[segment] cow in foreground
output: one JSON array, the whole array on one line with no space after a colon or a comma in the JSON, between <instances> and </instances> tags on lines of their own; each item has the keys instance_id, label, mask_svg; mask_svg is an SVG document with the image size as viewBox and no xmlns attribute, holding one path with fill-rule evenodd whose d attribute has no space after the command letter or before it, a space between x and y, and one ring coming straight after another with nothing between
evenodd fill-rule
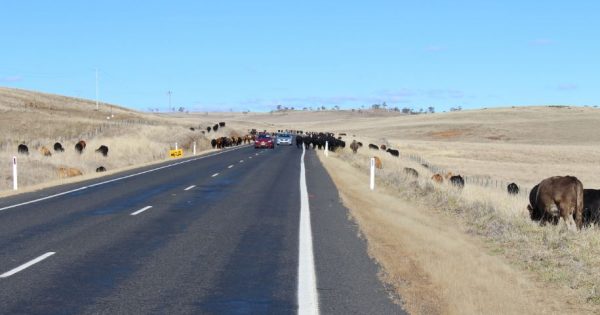
<instances>
[{"instance_id":1,"label":"cow in foreground","mask_svg":"<svg viewBox=\"0 0 600 315\"><path fill-rule=\"evenodd\" d=\"M540 221L541 226L549 222L556 225L561 217L569 229L581 229L583 222L583 210L584 198L583 185L576 177L570 176L554 176L543 180L533 188L529 196L530 202L528 208L531 220Z\"/></svg>"}]
</instances>

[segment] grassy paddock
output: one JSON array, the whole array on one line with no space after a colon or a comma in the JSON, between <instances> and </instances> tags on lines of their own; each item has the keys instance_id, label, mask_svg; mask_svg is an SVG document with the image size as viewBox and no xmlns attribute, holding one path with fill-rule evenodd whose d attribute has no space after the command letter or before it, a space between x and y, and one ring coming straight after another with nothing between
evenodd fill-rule
<instances>
[{"instance_id":1,"label":"grassy paddock","mask_svg":"<svg viewBox=\"0 0 600 315\"><path fill-rule=\"evenodd\" d=\"M526 195L511 196L498 190L467 184L463 191L459 191L446 184L437 184L428 179L433 175L429 170L410 160L402 158L395 158L381 152L361 150L355 155L348 150L338 151L335 156L365 173L369 173L369 158L374 155L379 156L383 163L383 170L376 170L376 185L384 185L392 189L403 199L422 204L459 219L460 224L468 233L483 237L491 253L501 255L524 270L532 271L539 279L568 287L576 291L581 303L600 304L600 294L598 286L600 282L600 262L597 258L600 254L600 232L595 228L585 229L578 233L569 232L563 224L541 227L529 219L526 207L528 200ZM404 174L403 167L412 167L420 173L417 180Z\"/></svg>"}]
</instances>

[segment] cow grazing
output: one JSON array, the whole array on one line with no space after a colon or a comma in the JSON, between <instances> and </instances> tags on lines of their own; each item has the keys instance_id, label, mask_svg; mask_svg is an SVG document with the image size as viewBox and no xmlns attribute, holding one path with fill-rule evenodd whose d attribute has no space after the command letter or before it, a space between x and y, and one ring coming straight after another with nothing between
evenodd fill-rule
<instances>
[{"instance_id":1,"label":"cow grazing","mask_svg":"<svg viewBox=\"0 0 600 315\"><path fill-rule=\"evenodd\" d=\"M442 175L438 174L435 174L431 177L432 181L433 181L439 184L443 183L444 179Z\"/></svg>"},{"instance_id":2,"label":"cow grazing","mask_svg":"<svg viewBox=\"0 0 600 315\"><path fill-rule=\"evenodd\" d=\"M363 146L362 142L357 142L357 143L359 147L363 147Z\"/></svg>"},{"instance_id":3,"label":"cow grazing","mask_svg":"<svg viewBox=\"0 0 600 315\"><path fill-rule=\"evenodd\" d=\"M219 122L219 126L221 127L225 127L226 123L224 122Z\"/></svg>"},{"instance_id":4,"label":"cow grazing","mask_svg":"<svg viewBox=\"0 0 600 315\"><path fill-rule=\"evenodd\" d=\"M43 146L39 149L40 151L40 152L43 156L47 156L48 157L52 155L50 150L44 146Z\"/></svg>"},{"instance_id":5,"label":"cow grazing","mask_svg":"<svg viewBox=\"0 0 600 315\"><path fill-rule=\"evenodd\" d=\"M350 145L350 147L353 152L353 153L357 153L357 151L359 148L359 147L358 143L354 140L353 141Z\"/></svg>"},{"instance_id":6,"label":"cow grazing","mask_svg":"<svg viewBox=\"0 0 600 315\"><path fill-rule=\"evenodd\" d=\"M406 166L403 170L406 175L411 176L417 178L418 178L418 173L415 169L411 168L406 168Z\"/></svg>"},{"instance_id":7,"label":"cow grazing","mask_svg":"<svg viewBox=\"0 0 600 315\"><path fill-rule=\"evenodd\" d=\"M64 152L64 149L61 143L57 142L56 142L53 147L55 152Z\"/></svg>"},{"instance_id":8,"label":"cow grazing","mask_svg":"<svg viewBox=\"0 0 600 315\"><path fill-rule=\"evenodd\" d=\"M209 134L211 130L211 127L210 126L206 128L206 130Z\"/></svg>"},{"instance_id":9,"label":"cow grazing","mask_svg":"<svg viewBox=\"0 0 600 315\"><path fill-rule=\"evenodd\" d=\"M584 198L583 213L583 226L589 226L593 223L596 227L600 225L600 190L592 189L584 189L583 194Z\"/></svg>"},{"instance_id":10,"label":"cow grazing","mask_svg":"<svg viewBox=\"0 0 600 315\"><path fill-rule=\"evenodd\" d=\"M386 145L381 145L380 148L381 150L386 151L387 149Z\"/></svg>"},{"instance_id":11,"label":"cow grazing","mask_svg":"<svg viewBox=\"0 0 600 315\"><path fill-rule=\"evenodd\" d=\"M101 145L98 149L97 149L94 151L102 154L105 158L108 154L109 148L105 145Z\"/></svg>"},{"instance_id":12,"label":"cow grazing","mask_svg":"<svg viewBox=\"0 0 600 315\"><path fill-rule=\"evenodd\" d=\"M464 180L462 176L458 175L453 175L455 176L451 176L449 180L452 186L461 189L464 187Z\"/></svg>"},{"instance_id":13,"label":"cow grazing","mask_svg":"<svg viewBox=\"0 0 600 315\"><path fill-rule=\"evenodd\" d=\"M188 128L191 130L189 131L195 131L195 128L193 127Z\"/></svg>"},{"instance_id":14,"label":"cow grazing","mask_svg":"<svg viewBox=\"0 0 600 315\"><path fill-rule=\"evenodd\" d=\"M212 127L214 132L215 132L219 129L219 125L217 124L216 124Z\"/></svg>"},{"instance_id":15,"label":"cow grazing","mask_svg":"<svg viewBox=\"0 0 600 315\"><path fill-rule=\"evenodd\" d=\"M583 222L584 191L582 183L575 177L571 176L554 176L543 180L533 188L529 196L530 202L527 208L530 214L530 218L535 221L540 221L541 226L549 222L556 225L561 217L569 229L581 229Z\"/></svg>"},{"instance_id":16,"label":"cow grazing","mask_svg":"<svg viewBox=\"0 0 600 315\"><path fill-rule=\"evenodd\" d=\"M388 148L387 151L389 153L393 156L395 157L399 157L399 151L394 149Z\"/></svg>"},{"instance_id":17,"label":"cow grazing","mask_svg":"<svg viewBox=\"0 0 600 315\"><path fill-rule=\"evenodd\" d=\"M345 133L339 133L339 136L347 136L347 134Z\"/></svg>"},{"instance_id":18,"label":"cow grazing","mask_svg":"<svg viewBox=\"0 0 600 315\"><path fill-rule=\"evenodd\" d=\"M103 166L101 166L97 168L96 171L97 172L106 172L106 168Z\"/></svg>"},{"instance_id":19,"label":"cow grazing","mask_svg":"<svg viewBox=\"0 0 600 315\"><path fill-rule=\"evenodd\" d=\"M373 157L375 161L375 168L380 169L382 169L383 168L381 160L377 157L375 157L377 156Z\"/></svg>"},{"instance_id":20,"label":"cow grazing","mask_svg":"<svg viewBox=\"0 0 600 315\"><path fill-rule=\"evenodd\" d=\"M373 144L369 144L369 149L375 150L379 150L379 147L378 146Z\"/></svg>"},{"instance_id":21,"label":"cow grazing","mask_svg":"<svg viewBox=\"0 0 600 315\"><path fill-rule=\"evenodd\" d=\"M217 145L217 140L213 138L210 142L213 149L215 149Z\"/></svg>"},{"instance_id":22,"label":"cow grazing","mask_svg":"<svg viewBox=\"0 0 600 315\"><path fill-rule=\"evenodd\" d=\"M509 195L515 195L519 194L519 188L517 184L513 182L507 185L507 191Z\"/></svg>"},{"instance_id":23,"label":"cow grazing","mask_svg":"<svg viewBox=\"0 0 600 315\"><path fill-rule=\"evenodd\" d=\"M420 165L427 169L429 168L429 165L425 163L423 163Z\"/></svg>"},{"instance_id":24,"label":"cow grazing","mask_svg":"<svg viewBox=\"0 0 600 315\"><path fill-rule=\"evenodd\" d=\"M24 155L29 155L29 151L28 147L24 144L20 144L19 146L18 144L18 153Z\"/></svg>"},{"instance_id":25,"label":"cow grazing","mask_svg":"<svg viewBox=\"0 0 600 315\"><path fill-rule=\"evenodd\" d=\"M58 176L61 178L71 177L83 175L83 174L80 169L65 167L59 167L58 170Z\"/></svg>"},{"instance_id":26,"label":"cow grazing","mask_svg":"<svg viewBox=\"0 0 600 315\"><path fill-rule=\"evenodd\" d=\"M86 146L86 142L84 140L80 140L75 146L75 150L79 153L82 154L82 153Z\"/></svg>"}]
</instances>

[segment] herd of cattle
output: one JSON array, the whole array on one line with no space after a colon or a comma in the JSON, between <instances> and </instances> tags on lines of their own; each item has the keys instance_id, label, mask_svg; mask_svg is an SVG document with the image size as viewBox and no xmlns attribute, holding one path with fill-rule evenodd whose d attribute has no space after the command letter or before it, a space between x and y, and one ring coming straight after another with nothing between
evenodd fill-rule
<instances>
[{"instance_id":1,"label":"herd of cattle","mask_svg":"<svg viewBox=\"0 0 600 315\"><path fill-rule=\"evenodd\" d=\"M529 198L530 203L527 207L531 220L539 222L541 226L550 223L556 225L562 219L569 229L580 229L585 226L600 225L600 190L592 189L583 189L583 184L574 176L555 176L543 180L530 191ZM345 148L345 144L340 135L336 138L332 133L301 133L296 136L296 144L299 149L304 145L306 148L325 149L325 143L328 142L328 149L334 151L339 148ZM434 182L440 184L446 182L458 189L462 189L465 185L465 179L460 175L449 172L445 174L436 173L430 178ZM399 157L399 151L384 145L367 144L370 150L382 150L395 157ZM506 190L509 195L518 195L520 190L518 185L514 182L507 185ZM419 174L417 170L406 167L402 170L407 176L418 178ZM354 153L364 146L361 142L354 140L349 146ZM381 169L383 164L378 157L373 157L375 161L375 167ZM429 168L427 164L422 164L424 168Z\"/></svg>"},{"instance_id":2,"label":"herd of cattle","mask_svg":"<svg viewBox=\"0 0 600 315\"><path fill-rule=\"evenodd\" d=\"M83 174L80 170L73 168L61 167L57 169L59 177L71 177L81 175ZM74 149L76 153L83 154L87 144L84 140L80 140L74 145ZM108 155L109 149L107 145L101 145L94 151L105 157L109 156ZM24 144L19 144L17 148L18 154L23 155L29 155L29 147ZM38 148L38 149L41 154L46 157L50 157L54 154L46 146L42 146ZM60 142L56 142L53 146L54 153L57 154L63 153L65 150L63 146ZM100 166L96 168L96 172L105 172L106 168L104 166Z\"/></svg>"},{"instance_id":3,"label":"herd of cattle","mask_svg":"<svg viewBox=\"0 0 600 315\"><path fill-rule=\"evenodd\" d=\"M582 183L574 176L555 176L543 180L532 188L529 195L529 204L527 208L532 220L539 221L542 226L548 223L557 224L561 218L570 229L580 229L585 226L600 225L600 190L592 189L584 189ZM285 131L296 135L296 148L316 149L321 150L326 148L331 151L345 148L347 143L341 139L347 134L341 133L336 138L333 133L321 132ZM256 133L253 129L249 134L242 136L212 138L210 142L213 149L220 149L232 146L252 143L256 138ZM463 176L451 173L443 174L436 173L430 178L434 182L440 184L446 182L458 189L462 189L466 185ZM399 150L383 145L367 144L370 150L384 151L395 157L399 157ZM58 169L59 176L66 177L81 175L81 171L75 169L62 167ZM86 143L83 139L74 144L74 150L81 155L86 147ZM519 194L519 186L515 183L510 183L507 187L507 193L511 195ZM409 177L418 178L419 174L417 170L407 167L402 170ZM364 145L354 139L349 146L354 154ZM94 151L107 158L109 150L106 145L102 145ZM24 144L20 144L17 149L18 154L29 155L29 148ZM61 153L65 151L64 147L59 141L53 145L54 153ZM48 157L52 156L52 153L47 147L43 146L38 149L42 155ZM226 122L221 122L211 127L207 127L207 131L217 131L219 127L224 127ZM381 159L374 157L376 168L383 168ZM106 172L105 166L99 166L95 172ZM427 164L422 164L423 167L428 168Z\"/></svg>"}]
</instances>

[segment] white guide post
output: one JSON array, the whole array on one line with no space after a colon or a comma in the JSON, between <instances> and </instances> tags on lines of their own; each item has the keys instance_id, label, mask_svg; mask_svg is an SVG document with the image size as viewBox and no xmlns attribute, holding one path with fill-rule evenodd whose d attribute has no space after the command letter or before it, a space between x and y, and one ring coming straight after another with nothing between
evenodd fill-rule
<instances>
[{"instance_id":1,"label":"white guide post","mask_svg":"<svg viewBox=\"0 0 600 315\"><path fill-rule=\"evenodd\" d=\"M326 141L325 144L325 156L328 157L328 147L329 149L328 145L328 141Z\"/></svg>"},{"instance_id":2,"label":"white guide post","mask_svg":"<svg viewBox=\"0 0 600 315\"><path fill-rule=\"evenodd\" d=\"M370 190L374 190L375 186L375 160L376 159L372 158L370 160Z\"/></svg>"},{"instance_id":3,"label":"white guide post","mask_svg":"<svg viewBox=\"0 0 600 315\"><path fill-rule=\"evenodd\" d=\"M196 155L196 142L194 142L193 145L193 155Z\"/></svg>"},{"instance_id":4,"label":"white guide post","mask_svg":"<svg viewBox=\"0 0 600 315\"><path fill-rule=\"evenodd\" d=\"M17 190L18 188L18 180L17 175L18 177L17 170L17 160L16 156L13 156L13 190Z\"/></svg>"},{"instance_id":5,"label":"white guide post","mask_svg":"<svg viewBox=\"0 0 600 315\"><path fill-rule=\"evenodd\" d=\"M175 146L175 150L178 150L178 144L176 141Z\"/></svg>"}]
</instances>

